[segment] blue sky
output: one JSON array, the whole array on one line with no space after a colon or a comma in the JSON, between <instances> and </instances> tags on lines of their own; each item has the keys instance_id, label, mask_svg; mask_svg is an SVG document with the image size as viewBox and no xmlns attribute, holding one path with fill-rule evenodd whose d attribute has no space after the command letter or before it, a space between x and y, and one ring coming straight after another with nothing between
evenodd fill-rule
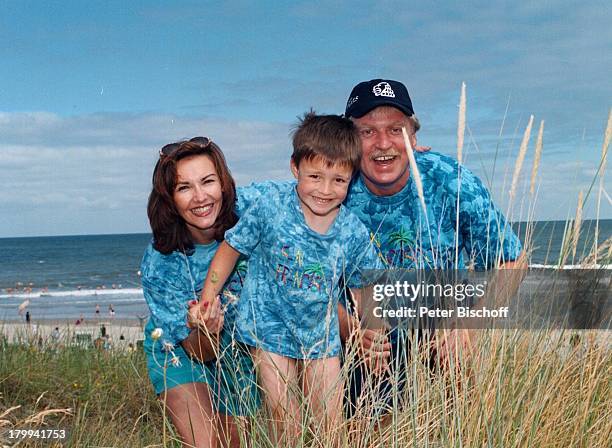
<instances>
[{"instance_id":1,"label":"blue sky","mask_svg":"<svg viewBox=\"0 0 612 448\"><path fill-rule=\"evenodd\" d=\"M564 219L575 210L579 190L588 190L598 165L608 112L612 104L612 8L607 1L472 2L321 1L317 2L175 1L142 2L10 1L0 3L0 152L0 237L38 235L141 232L148 230L145 208L158 147L168 142L201 134L212 136L225 151L238 185L269 178L288 178L289 132L296 117L312 106L319 112L341 113L352 86L359 81L380 77L402 80L407 85L422 126L418 141L446 154L455 154L457 109L461 81L467 82L468 110L467 166L490 182L496 201L506 210L511 171L529 114L546 121L540 185L534 216L539 219ZM511 214L516 220L527 215L528 201L519 200ZM596 214L593 193L585 206L586 217ZM534 134L523 171L530 176ZM612 219L612 206L604 199L601 216ZM608 174L604 187L612 195L612 181ZM495 148L499 148L499 161L492 173Z\"/></svg>"}]
</instances>

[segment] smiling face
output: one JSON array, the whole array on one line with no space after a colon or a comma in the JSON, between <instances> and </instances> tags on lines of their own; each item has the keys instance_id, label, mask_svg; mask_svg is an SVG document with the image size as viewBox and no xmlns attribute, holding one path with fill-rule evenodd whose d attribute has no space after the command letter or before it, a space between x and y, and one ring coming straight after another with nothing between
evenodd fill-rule
<instances>
[{"instance_id":1,"label":"smiling face","mask_svg":"<svg viewBox=\"0 0 612 448\"><path fill-rule=\"evenodd\" d=\"M179 215L184 219L195 243L204 244L211 242L214 238L214 225L222 205L222 188L218 174L211 159L205 155L196 155L179 160L176 165L177 179L173 195L175 206Z\"/></svg>"},{"instance_id":2,"label":"smiling face","mask_svg":"<svg viewBox=\"0 0 612 448\"><path fill-rule=\"evenodd\" d=\"M346 197L348 188L353 172L349 166L341 164L329 165L321 156L311 159L302 159L298 167L291 161L291 170L298 181L297 186L297 191L306 220L310 227L322 233L326 231L337 215L339 207Z\"/></svg>"},{"instance_id":3,"label":"smiling face","mask_svg":"<svg viewBox=\"0 0 612 448\"><path fill-rule=\"evenodd\" d=\"M409 117L399 110L388 106L383 106L374 109L362 117L353 119L358 129L362 145L361 173L366 185L371 192L380 196L387 196L399 192L406 184L409 177L408 160L401 127L405 127L413 147L416 146L416 138L413 124Z\"/></svg>"}]
</instances>

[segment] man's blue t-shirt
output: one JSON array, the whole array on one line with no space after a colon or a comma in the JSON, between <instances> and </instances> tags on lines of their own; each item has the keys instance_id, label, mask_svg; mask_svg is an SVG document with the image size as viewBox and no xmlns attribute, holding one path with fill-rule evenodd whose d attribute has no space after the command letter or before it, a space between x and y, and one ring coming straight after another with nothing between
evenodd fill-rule
<instances>
[{"instance_id":1,"label":"man's blue t-shirt","mask_svg":"<svg viewBox=\"0 0 612 448\"><path fill-rule=\"evenodd\" d=\"M461 165L461 170L456 160L435 152L415 153L417 165L422 179L427 215L423 212L413 176L410 176L406 186L398 193L388 196L378 196L370 192L360 176L352 183L345 204L370 230L381 259L387 267L428 269L437 268L464 268L468 263L478 269L490 268L499 261L503 262L517 259L521 249L521 243L498 208L493 203L489 192L471 171ZM459 213L457 226L457 198L459 194ZM457 249L459 254L455 265Z\"/></svg>"},{"instance_id":2,"label":"man's blue t-shirt","mask_svg":"<svg viewBox=\"0 0 612 448\"><path fill-rule=\"evenodd\" d=\"M337 308L339 279L344 276L349 287L362 287L362 271L382 267L372 247L368 231L358 218L342 206L333 224L325 235L313 231L306 223L295 188L295 182L273 184L264 189L266 194L253 198L257 190L242 190L240 196L252 205L248 208L240 210L241 216L238 224L225 235L226 242L241 253L249 256L248 275L238 304L236 338L246 344L295 359L312 359L337 356L340 351Z\"/></svg>"}]
</instances>

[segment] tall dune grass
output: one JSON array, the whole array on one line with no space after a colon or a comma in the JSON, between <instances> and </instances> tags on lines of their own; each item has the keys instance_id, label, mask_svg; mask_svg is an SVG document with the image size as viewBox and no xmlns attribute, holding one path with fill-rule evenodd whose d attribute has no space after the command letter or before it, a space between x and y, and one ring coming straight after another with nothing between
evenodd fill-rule
<instances>
[{"instance_id":1,"label":"tall dune grass","mask_svg":"<svg viewBox=\"0 0 612 448\"><path fill-rule=\"evenodd\" d=\"M520 331L482 330L474 354L461 359L455 368L429 369L425 353L415 353L407 361L408 388L398 399L397 409L382 420L370 418L374 411L367 401L357 418L340 426L336 433L342 447L430 446L435 447L460 446L607 447L612 426L611 385L612 365L609 334L604 331L587 331L577 344L572 332L556 331ZM110 446L121 447L180 446L148 382L142 353L100 352L94 349L67 348L56 350L48 346L41 348L3 343L0 353L0 433L11 428L66 428L70 431L69 447ZM243 440L242 446L274 446L267 429L265 412L261 409L252 423L248 439ZM330 446L329 437L314 430L306 415L296 421L303 429L303 436L294 446L315 447ZM50 446L45 442L34 442L27 446ZM162 435L164 424L168 428L165 444Z\"/></svg>"},{"instance_id":2,"label":"tall dune grass","mask_svg":"<svg viewBox=\"0 0 612 448\"><path fill-rule=\"evenodd\" d=\"M312 421L307 400L302 401L302 414L285 418L301 429L299 438L290 444L296 447L320 447L335 446L356 448L379 447L608 447L612 428L612 371L611 340L609 331L519 330L478 330L474 349L469 353L460 351L457 360L444 365L422 344L411 344L410 354L404 360L403 378L394 378L396 384L404 380L408 386L401 392L395 388L392 410L381 414L379 405L366 396L354 419L341 423L333 434L326 433ZM0 444L7 444L6 430L18 428L67 428L70 436L66 446L83 447L103 446L124 447L180 446L162 404L157 401L147 377L143 352L108 351L68 346L59 349L56 344L14 344L0 337ZM240 446L274 447L274 438L269 431L269 415L261 408L241 433ZM558 257L560 264L577 254L574 244L580 233L581 205L575 221L566 223L566 240ZM523 136L511 182L510 199L518 199L518 179L527 148L533 120L532 116ZM536 147L536 157L530 182L531 201L534 197L537 168L542 152L543 125L541 121ZM595 262L611 265L612 243L593 254ZM348 381L347 365L358 356L357 346L348 344L348 359L339 382ZM605 137L601 167L605 165L609 131ZM465 126L465 110L464 106L460 115L459 131ZM50 446L47 442L31 441L26 446ZM465 106L465 88L463 84L461 102ZM379 378L372 374L370 388ZM420 192L421 208L427 209Z\"/></svg>"}]
</instances>

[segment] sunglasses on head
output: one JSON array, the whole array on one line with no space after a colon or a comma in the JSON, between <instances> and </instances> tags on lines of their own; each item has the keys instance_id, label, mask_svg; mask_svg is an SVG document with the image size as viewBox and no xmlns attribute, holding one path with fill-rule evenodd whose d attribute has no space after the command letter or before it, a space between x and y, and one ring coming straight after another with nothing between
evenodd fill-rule
<instances>
[{"instance_id":1,"label":"sunglasses on head","mask_svg":"<svg viewBox=\"0 0 612 448\"><path fill-rule=\"evenodd\" d=\"M172 154L186 142L194 143L198 145L203 149L207 148L209 146L213 143L212 140L207 137L203 137L195 137L189 140L168 144L162 147L159 152L160 157L169 156Z\"/></svg>"}]
</instances>

